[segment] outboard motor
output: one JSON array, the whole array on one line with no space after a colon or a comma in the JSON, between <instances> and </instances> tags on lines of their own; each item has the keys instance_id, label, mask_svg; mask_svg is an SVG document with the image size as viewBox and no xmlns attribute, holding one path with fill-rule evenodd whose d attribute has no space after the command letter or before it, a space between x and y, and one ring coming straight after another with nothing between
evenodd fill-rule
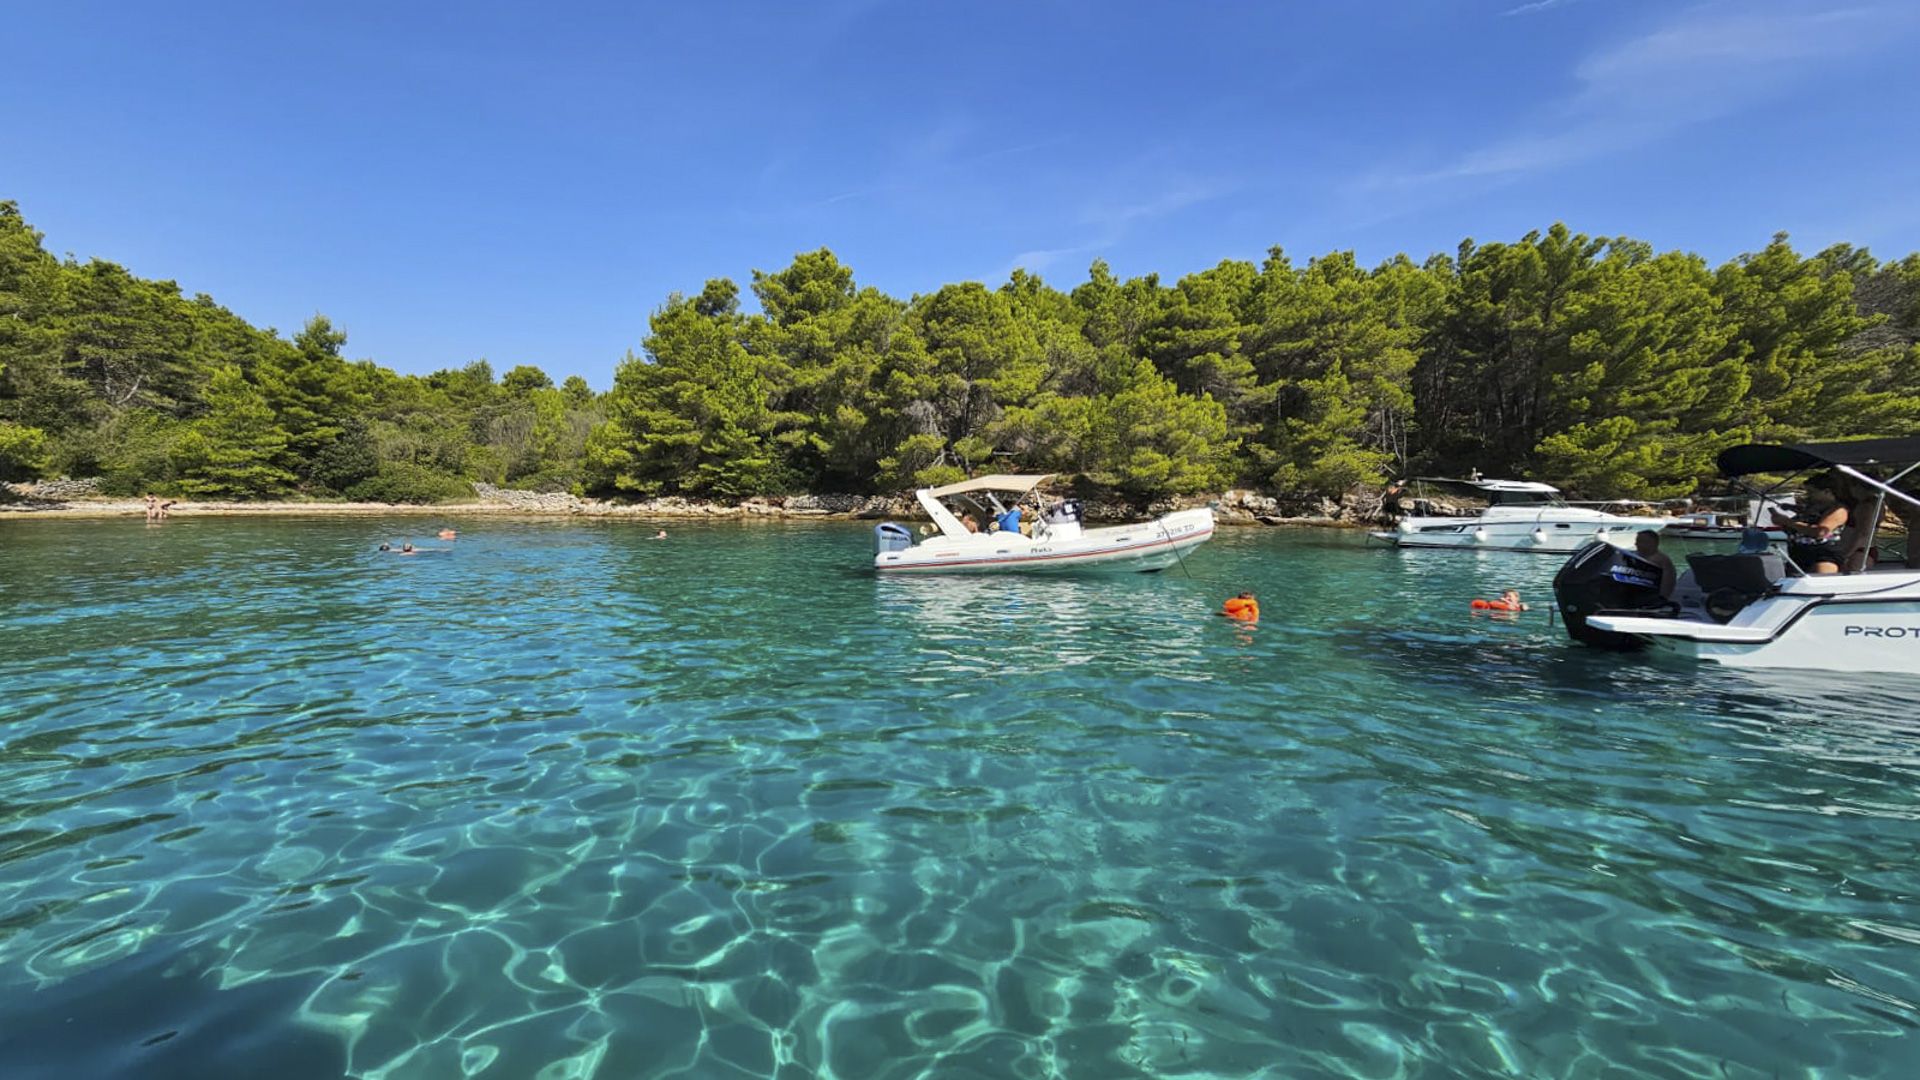
<instances>
[{"instance_id":1,"label":"outboard motor","mask_svg":"<svg viewBox=\"0 0 1920 1080\"><path fill-rule=\"evenodd\" d=\"M1587 645L1623 651L1640 647L1644 643L1634 636L1596 629L1586 624L1589 617L1602 612L1640 612L1669 606L1659 593L1661 574L1659 568L1629 551L1603 541L1592 541L1575 553L1553 578L1554 595L1570 636Z\"/></svg>"},{"instance_id":2,"label":"outboard motor","mask_svg":"<svg viewBox=\"0 0 1920 1080\"><path fill-rule=\"evenodd\" d=\"M886 522L876 526L874 530L874 542L876 555L906 550L912 546L913 540L911 531L906 527L897 523Z\"/></svg>"},{"instance_id":3,"label":"outboard motor","mask_svg":"<svg viewBox=\"0 0 1920 1080\"><path fill-rule=\"evenodd\" d=\"M1047 525L1047 538L1052 539L1072 539L1081 536L1084 518L1084 506L1081 500L1069 498L1057 501L1043 511L1041 520Z\"/></svg>"}]
</instances>

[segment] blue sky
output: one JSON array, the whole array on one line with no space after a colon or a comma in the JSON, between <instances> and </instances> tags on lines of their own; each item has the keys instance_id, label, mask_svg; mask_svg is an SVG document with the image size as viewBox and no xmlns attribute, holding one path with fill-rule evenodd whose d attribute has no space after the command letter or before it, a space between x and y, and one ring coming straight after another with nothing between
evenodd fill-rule
<instances>
[{"instance_id":1,"label":"blue sky","mask_svg":"<svg viewBox=\"0 0 1920 1080\"><path fill-rule=\"evenodd\" d=\"M0 198L15 198L55 252L110 259L214 297L251 321L289 331L320 310L350 333L349 353L416 373L484 358L582 375L601 388L668 292L785 266L795 252L828 245L867 283L904 297L964 278L996 283L1019 264L1068 289L1101 257L1123 276L1158 271L1165 280L1280 244L1298 258L1351 247L1364 261L1453 250L1461 238L1510 239L1554 221L1726 259L1785 229L1807 251L1846 239L1886 257L1920 249L1920 96L1913 71L1920 7L1910 1L1414 0L1235 3L582 3L16 4L0 80Z\"/></svg>"}]
</instances>

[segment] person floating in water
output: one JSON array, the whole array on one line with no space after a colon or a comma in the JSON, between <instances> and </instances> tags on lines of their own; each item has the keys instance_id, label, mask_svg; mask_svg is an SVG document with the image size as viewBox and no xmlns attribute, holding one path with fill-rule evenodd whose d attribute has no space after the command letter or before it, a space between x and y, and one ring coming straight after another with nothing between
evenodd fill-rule
<instances>
[{"instance_id":1,"label":"person floating in water","mask_svg":"<svg viewBox=\"0 0 1920 1080\"><path fill-rule=\"evenodd\" d=\"M1259 618L1259 610L1257 600L1252 592L1246 591L1225 601L1221 614L1236 621L1251 623L1257 622Z\"/></svg>"},{"instance_id":2,"label":"person floating in water","mask_svg":"<svg viewBox=\"0 0 1920 1080\"><path fill-rule=\"evenodd\" d=\"M1507 589L1502 592L1497 599L1491 600L1476 598L1471 601L1470 609L1474 611L1516 613L1530 610L1529 606L1523 602L1517 590Z\"/></svg>"},{"instance_id":3,"label":"person floating in water","mask_svg":"<svg viewBox=\"0 0 1920 1080\"><path fill-rule=\"evenodd\" d=\"M443 528L436 534L439 539L451 541L457 539L457 534L455 530L451 528Z\"/></svg>"},{"instance_id":4,"label":"person floating in water","mask_svg":"<svg viewBox=\"0 0 1920 1080\"><path fill-rule=\"evenodd\" d=\"M651 538L655 540L663 540L668 538L667 532L663 529L661 529Z\"/></svg>"}]
</instances>

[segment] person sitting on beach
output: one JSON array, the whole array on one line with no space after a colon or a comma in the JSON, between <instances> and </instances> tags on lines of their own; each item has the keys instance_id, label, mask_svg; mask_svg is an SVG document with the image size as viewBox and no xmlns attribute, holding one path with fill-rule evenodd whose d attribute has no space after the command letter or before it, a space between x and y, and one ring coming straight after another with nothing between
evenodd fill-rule
<instances>
[{"instance_id":1,"label":"person sitting on beach","mask_svg":"<svg viewBox=\"0 0 1920 1080\"><path fill-rule=\"evenodd\" d=\"M1663 599L1671 599L1677 580L1677 572L1673 560L1660 550L1660 536L1656 530L1640 530L1635 537L1635 551L1640 558L1658 568L1660 572L1659 593Z\"/></svg>"}]
</instances>

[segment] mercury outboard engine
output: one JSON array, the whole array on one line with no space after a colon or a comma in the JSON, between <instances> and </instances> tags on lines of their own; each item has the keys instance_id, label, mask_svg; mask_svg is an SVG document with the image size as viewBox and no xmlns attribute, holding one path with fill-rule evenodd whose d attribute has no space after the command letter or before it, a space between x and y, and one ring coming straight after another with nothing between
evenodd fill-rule
<instances>
[{"instance_id":1,"label":"mercury outboard engine","mask_svg":"<svg viewBox=\"0 0 1920 1080\"><path fill-rule=\"evenodd\" d=\"M874 530L875 555L906 550L912 546L913 540L911 531L905 526L890 522L886 522L876 526Z\"/></svg>"},{"instance_id":2,"label":"mercury outboard engine","mask_svg":"<svg viewBox=\"0 0 1920 1080\"><path fill-rule=\"evenodd\" d=\"M1637 649L1644 643L1636 637L1590 627L1586 619L1601 612L1653 612L1649 609L1669 607L1659 593L1661 570L1632 552L1603 541L1592 541L1575 553L1553 578L1554 595L1570 636L1577 641L1597 647L1619 650Z\"/></svg>"},{"instance_id":3,"label":"mercury outboard engine","mask_svg":"<svg viewBox=\"0 0 1920 1080\"><path fill-rule=\"evenodd\" d=\"M1047 507L1042 513L1042 519L1047 527L1047 538L1052 539L1072 539L1081 535L1084 517L1084 506L1081 500L1068 498L1058 501Z\"/></svg>"}]
</instances>

